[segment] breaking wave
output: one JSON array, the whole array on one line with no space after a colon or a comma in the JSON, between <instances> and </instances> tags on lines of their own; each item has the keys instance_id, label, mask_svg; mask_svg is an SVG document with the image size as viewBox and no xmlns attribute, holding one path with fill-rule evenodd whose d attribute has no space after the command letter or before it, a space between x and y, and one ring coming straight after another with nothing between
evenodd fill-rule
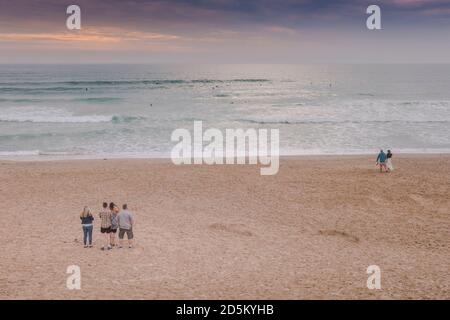
<instances>
[{"instance_id":1,"label":"breaking wave","mask_svg":"<svg viewBox=\"0 0 450 320\"><path fill-rule=\"evenodd\" d=\"M0 122L19 122L42 123L104 123L108 122L115 123L126 123L134 121L144 120L146 117L133 116L111 115L75 115L57 110L49 109L35 109L25 108L21 110L13 110L9 112L3 112L0 115Z\"/></svg>"}]
</instances>

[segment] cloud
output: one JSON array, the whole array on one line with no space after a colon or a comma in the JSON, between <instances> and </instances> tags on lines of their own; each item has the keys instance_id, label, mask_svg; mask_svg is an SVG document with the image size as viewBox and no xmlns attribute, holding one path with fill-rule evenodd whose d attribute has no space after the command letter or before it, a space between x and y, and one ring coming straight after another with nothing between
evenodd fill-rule
<instances>
[{"instance_id":1,"label":"cloud","mask_svg":"<svg viewBox=\"0 0 450 320\"><path fill-rule=\"evenodd\" d=\"M349 61L363 57L375 58L383 52L392 53L392 59L402 60L410 55L411 50L406 51L401 48L414 48L415 44L428 41L429 52L439 50L439 54L450 56L449 49L443 42L450 29L450 0L436 0L333 0L115 0L13 0L0 0L0 60L33 61L38 58L38 51L42 60L63 61L74 51L78 52L69 58L75 60L84 53L83 61L91 61L93 51L99 54L94 61L108 59L116 61L145 61L153 59L180 61L192 57L200 61L222 58L238 62L247 54L247 61L254 62L259 55L263 61L296 61L300 59L313 60L319 57L324 60L331 60L340 55L339 59ZM367 5L378 3L382 10L383 32L370 32L365 27ZM66 7L74 3L81 5L82 31L70 31L66 29ZM370 50L376 43L381 50L375 54Z\"/></svg>"},{"instance_id":2,"label":"cloud","mask_svg":"<svg viewBox=\"0 0 450 320\"><path fill-rule=\"evenodd\" d=\"M125 30L117 28L104 28L100 29L88 28L84 28L79 31L69 31L57 33L0 33L0 41L7 41L22 42L26 41L39 42L90 42L101 43L115 43L135 41L155 41L162 42L178 40L180 37L175 35L156 33L136 31Z\"/></svg>"},{"instance_id":3,"label":"cloud","mask_svg":"<svg viewBox=\"0 0 450 320\"><path fill-rule=\"evenodd\" d=\"M450 8L443 8L445 9L439 8L435 8L433 9L427 9L422 11L422 15L423 14L427 16L433 16L446 17L450 17Z\"/></svg>"},{"instance_id":4,"label":"cloud","mask_svg":"<svg viewBox=\"0 0 450 320\"><path fill-rule=\"evenodd\" d=\"M421 7L433 5L442 5L447 3L448 5L448 1L442 0L393 0L389 1L384 1L387 3L391 3L400 7Z\"/></svg>"}]
</instances>

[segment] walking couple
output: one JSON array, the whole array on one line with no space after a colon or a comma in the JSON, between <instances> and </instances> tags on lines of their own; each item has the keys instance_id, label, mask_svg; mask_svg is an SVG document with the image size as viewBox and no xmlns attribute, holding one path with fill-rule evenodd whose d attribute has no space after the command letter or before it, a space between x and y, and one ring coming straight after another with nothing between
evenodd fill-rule
<instances>
[{"instance_id":1,"label":"walking couple","mask_svg":"<svg viewBox=\"0 0 450 320\"><path fill-rule=\"evenodd\" d=\"M394 168L391 160L393 155L390 150L387 151L387 155L383 150L380 150L380 152L377 157L376 164L379 165L380 171L381 173L383 169L384 168L386 172L390 172L394 170Z\"/></svg>"}]
</instances>

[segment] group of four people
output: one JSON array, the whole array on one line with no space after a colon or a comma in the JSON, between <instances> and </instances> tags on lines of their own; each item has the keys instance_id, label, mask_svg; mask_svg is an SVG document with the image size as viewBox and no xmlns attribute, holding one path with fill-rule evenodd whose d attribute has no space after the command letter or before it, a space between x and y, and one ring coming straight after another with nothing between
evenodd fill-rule
<instances>
[{"instance_id":1,"label":"group of four people","mask_svg":"<svg viewBox=\"0 0 450 320\"><path fill-rule=\"evenodd\" d=\"M134 219L132 213L128 210L127 203L122 206L123 210L119 212L119 208L112 202L110 203L108 209L108 205L105 201L103 204L103 209L100 211L99 216L101 223L100 231L104 236L105 242L101 249L104 250L109 250L116 246L116 234L118 229L119 243L118 249L123 247L124 235L127 234L129 248L132 248L134 235L133 234ZM83 233L83 242L85 248L93 248L92 241L93 225L94 217L91 211L88 207L84 207L83 211L80 216Z\"/></svg>"}]
</instances>

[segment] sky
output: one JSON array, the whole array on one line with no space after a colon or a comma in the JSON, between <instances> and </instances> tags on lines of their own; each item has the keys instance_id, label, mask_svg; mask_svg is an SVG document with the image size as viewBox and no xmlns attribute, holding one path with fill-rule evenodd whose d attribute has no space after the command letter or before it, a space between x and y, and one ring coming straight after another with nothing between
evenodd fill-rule
<instances>
[{"instance_id":1,"label":"sky","mask_svg":"<svg viewBox=\"0 0 450 320\"><path fill-rule=\"evenodd\" d=\"M348 1L302 0L113 0L0 0L0 63L450 63L450 0L352 0ZM66 26L66 8L73 3L81 7L81 30L68 30ZM368 30L366 26L367 6L375 4L381 8L381 30Z\"/></svg>"}]
</instances>

